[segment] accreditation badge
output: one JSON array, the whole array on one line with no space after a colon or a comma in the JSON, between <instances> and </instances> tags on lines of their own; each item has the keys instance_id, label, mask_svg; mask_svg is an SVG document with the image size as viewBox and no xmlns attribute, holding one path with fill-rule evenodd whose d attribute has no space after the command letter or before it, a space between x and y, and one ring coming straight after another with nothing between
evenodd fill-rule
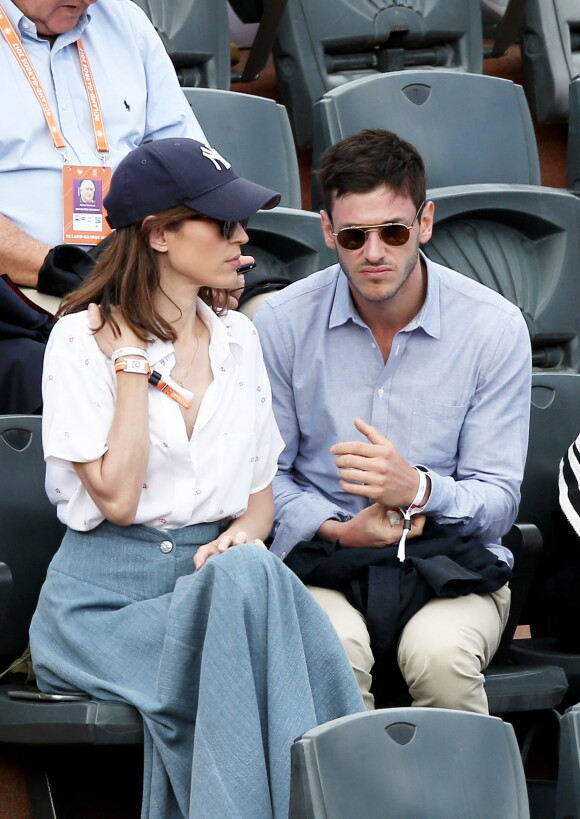
<instances>
[{"instance_id":1,"label":"accreditation badge","mask_svg":"<svg viewBox=\"0 0 580 819\"><path fill-rule=\"evenodd\" d=\"M103 165L97 166L85 166L65 164L63 168L63 183L64 215L63 238L64 243L83 245L96 245L109 235L112 231L105 218L106 211L103 202L111 182L111 168Z\"/></svg>"}]
</instances>

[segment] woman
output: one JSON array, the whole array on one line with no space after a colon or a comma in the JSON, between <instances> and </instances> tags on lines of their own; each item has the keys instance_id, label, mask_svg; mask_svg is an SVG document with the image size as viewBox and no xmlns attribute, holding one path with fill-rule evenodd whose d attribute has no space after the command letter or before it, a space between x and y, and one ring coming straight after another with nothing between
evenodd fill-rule
<instances>
[{"instance_id":1,"label":"woman","mask_svg":"<svg viewBox=\"0 0 580 819\"><path fill-rule=\"evenodd\" d=\"M96 697L128 701L142 711L145 729L144 817L287 817L292 739L314 725L363 708L356 684L335 632L300 582L262 543L273 524L271 484L282 443L270 409L270 391L254 326L241 314L210 309L214 292L235 286L246 219L260 208L272 208L280 199L275 193L239 177L216 151L190 139L168 139L141 145L118 166L105 202L115 235L86 282L65 300L48 345L43 379L44 403L43 429L48 493L68 531L50 567L31 628L31 649L39 687L50 692L84 691Z\"/></svg>"}]
</instances>

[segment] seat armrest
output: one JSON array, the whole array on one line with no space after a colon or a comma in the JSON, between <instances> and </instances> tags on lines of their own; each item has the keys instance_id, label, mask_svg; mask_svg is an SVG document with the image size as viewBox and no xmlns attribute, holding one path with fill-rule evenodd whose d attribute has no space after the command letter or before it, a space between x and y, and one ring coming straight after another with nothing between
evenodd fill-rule
<instances>
[{"instance_id":1,"label":"seat armrest","mask_svg":"<svg viewBox=\"0 0 580 819\"><path fill-rule=\"evenodd\" d=\"M10 569L6 563L0 562L0 626L2 622L6 611L12 588L12 575Z\"/></svg>"}]
</instances>

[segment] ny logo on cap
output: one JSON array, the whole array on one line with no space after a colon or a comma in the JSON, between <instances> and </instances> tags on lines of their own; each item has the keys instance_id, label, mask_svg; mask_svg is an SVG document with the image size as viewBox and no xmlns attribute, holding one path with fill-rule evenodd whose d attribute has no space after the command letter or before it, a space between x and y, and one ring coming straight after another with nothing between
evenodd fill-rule
<instances>
[{"instance_id":1,"label":"ny logo on cap","mask_svg":"<svg viewBox=\"0 0 580 819\"><path fill-rule=\"evenodd\" d=\"M212 161L215 167L219 171L231 168L231 164L227 160L223 158L217 150L213 148L208 146L202 145L201 150L202 154L211 161ZM220 161L222 164L224 168L220 167Z\"/></svg>"}]
</instances>

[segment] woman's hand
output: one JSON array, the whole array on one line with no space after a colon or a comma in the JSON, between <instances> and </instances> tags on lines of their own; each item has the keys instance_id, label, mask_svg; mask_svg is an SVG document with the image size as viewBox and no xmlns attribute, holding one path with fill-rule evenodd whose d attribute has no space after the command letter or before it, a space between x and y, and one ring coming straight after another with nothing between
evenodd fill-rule
<instances>
[{"instance_id":1,"label":"woman's hand","mask_svg":"<svg viewBox=\"0 0 580 819\"><path fill-rule=\"evenodd\" d=\"M101 352L109 358L114 351L122 347L136 347L142 349L146 348L146 344L129 328L118 307L112 307L111 310L113 316L119 327L119 332L117 335L110 326L106 324L99 329L102 322L101 310L97 304L91 303L88 307L88 318L91 329L95 331L94 335Z\"/></svg>"},{"instance_id":2,"label":"woman's hand","mask_svg":"<svg viewBox=\"0 0 580 819\"><path fill-rule=\"evenodd\" d=\"M212 555L225 552L229 548L246 543L256 543L266 549L264 542L257 538L250 538L245 531L237 530L228 530L214 540L201 546L198 550L194 558L194 563L196 570L199 570Z\"/></svg>"}]
</instances>

